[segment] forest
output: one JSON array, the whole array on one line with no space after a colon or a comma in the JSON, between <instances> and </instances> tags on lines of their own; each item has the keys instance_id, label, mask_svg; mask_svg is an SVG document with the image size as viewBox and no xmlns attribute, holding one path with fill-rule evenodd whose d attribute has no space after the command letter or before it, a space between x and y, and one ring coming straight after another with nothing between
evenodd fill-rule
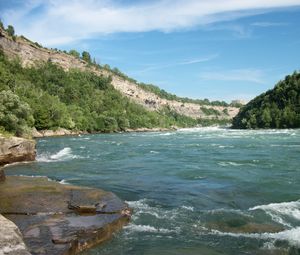
<instances>
[{"instance_id":1,"label":"forest","mask_svg":"<svg viewBox=\"0 0 300 255\"><path fill-rule=\"evenodd\" d=\"M300 72L295 72L291 75L287 75L284 80L278 82L274 88L258 96L252 100L239 111L238 115L233 118L233 128L246 129L269 128L300 128Z\"/></svg>"}]
</instances>

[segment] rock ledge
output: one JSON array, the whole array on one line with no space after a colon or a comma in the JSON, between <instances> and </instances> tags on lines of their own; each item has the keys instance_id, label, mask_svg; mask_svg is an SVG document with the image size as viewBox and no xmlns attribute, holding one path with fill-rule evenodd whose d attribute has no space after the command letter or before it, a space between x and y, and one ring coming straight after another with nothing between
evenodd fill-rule
<instances>
[{"instance_id":1,"label":"rock ledge","mask_svg":"<svg viewBox=\"0 0 300 255\"><path fill-rule=\"evenodd\" d=\"M101 190L61 184L42 177L35 178L29 177L23 177L7 176L5 181L0 184L0 213L17 225L22 233L29 252L34 255L54 255L76 254L108 239L117 231L121 229L130 219L131 215L131 211L125 203L112 193Z\"/></svg>"}]
</instances>

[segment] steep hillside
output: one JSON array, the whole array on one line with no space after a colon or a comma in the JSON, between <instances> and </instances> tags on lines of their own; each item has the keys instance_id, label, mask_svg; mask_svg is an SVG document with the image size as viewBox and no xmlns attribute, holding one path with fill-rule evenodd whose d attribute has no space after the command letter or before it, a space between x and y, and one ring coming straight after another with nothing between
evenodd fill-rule
<instances>
[{"instance_id":1,"label":"steep hillside","mask_svg":"<svg viewBox=\"0 0 300 255\"><path fill-rule=\"evenodd\" d=\"M291 75L286 76L284 80L279 82L273 89L266 92L255 98L242 108L238 115L233 120L233 127L236 128L285 128L300 128L300 72L296 72Z\"/></svg>"},{"instance_id":2,"label":"steep hillside","mask_svg":"<svg viewBox=\"0 0 300 255\"><path fill-rule=\"evenodd\" d=\"M132 101L123 95L111 85L111 79L86 71L81 71L77 69L66 71L59 66L50 62L42 62L32 67L22 67L20 61L16 60L9 60L0 49L0 132L9 132L19 136L23 136L30 135L32 128L39 130L57 130L61 128L77 131L98 132L104 132L123 131L131 129L148 128L172 128L172 126L183 127L189 127L197 125L200 120L196 120L186 116L181 115L166 108L158 111L150 111Z\"/></svg>"},{"instance_id":3,"label":"steep hillside","mask_svg":"<svg viewBox=\"0 0 300 255\"><path fill-rule=\"evenodd\" d=\"M0 29L0 47L7 56L11 59L17 57L19 58L23 66L30 66L35 65L40 62L49 62L54 63L60 66L65 70L76 69L83 71L88 70L99 76L107 77L111 77L111 83L115 89L116 89L136 103L137 103L152 111L156 111L161 110L167 107L170 110L182 115L188 116L195 119L212 119L216 118L221 119L231 119L238 113L239 109L235 107L210 105L201 104L171 100L163 98L152 92L144 89L135 82L130 79L127 79L117 74L110 70L103 68L98 65L94 65L72 55L64 53L60 51L47 49L42 47L38 44L30 41L24 37L10 37L5 30Z\"/></svg>"}]
</instances>

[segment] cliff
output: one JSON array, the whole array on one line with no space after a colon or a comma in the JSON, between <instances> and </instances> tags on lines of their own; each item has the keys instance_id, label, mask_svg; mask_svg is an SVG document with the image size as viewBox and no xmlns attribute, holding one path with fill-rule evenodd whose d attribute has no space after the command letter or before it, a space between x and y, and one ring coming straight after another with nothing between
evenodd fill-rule
<instances>
[{"instance_id":1,"label":"cliff","mask_svg":"<svg viewBox=\"0 0 300 255\"><path fill-rule=\"evenodd\" d=\"M156 111L168 106L172 110L182 115L186 115L195 119L197 118L208 119L215 118L215 115L208 115L203 112L201 108L213 109L219 112L218 119L231 119L238 113L239 109L235 107L226 107L220 106L202 105L191 103L184 103L177 101L164 99L151 92L144 90L135 83L115 74L107 69L100 68L90 65L86 62L71 55L62 52L44 48L22 37L16 37L16 41L9 37L5 31L0 29L0 47L9 58L19 58L23 66L30 66L38 64L40 62L50 61L60 66L65 70L73 69L75 68L83 71L86 70L90 71L97 75L112 78L111 84L116 89L136 103L137 103L152 111ZM222 111L227 109L228 115Z\"/></svg>"},{"instance_id":2,"label":"cliff","mask_svg":"<svg viewBox=\"0 0 300 255\"><path fill-rule=\"evenodd\" d=\"M33 140L26 139L22 138L14 137L7 138L0 135L0 166L16 162L27 161L31 161L35 160L36 153L35 146L35 141Z\"/></svg>"}]
</instances>

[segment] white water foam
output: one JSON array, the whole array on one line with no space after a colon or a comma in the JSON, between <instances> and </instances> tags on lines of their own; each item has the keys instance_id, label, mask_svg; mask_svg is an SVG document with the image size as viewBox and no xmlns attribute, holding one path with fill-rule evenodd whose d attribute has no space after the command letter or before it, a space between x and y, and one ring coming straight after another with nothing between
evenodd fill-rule
<instances>
[{"instance_id":1,"label":"white water foam","mask_svg":"<svg viewBox=\"0 0 300 255\"><path fill-rule=\"evenodd\" d=\"M134 232L141 232L158 233L164 234L171 233L177 233L177 230L173 230L162 228L156 228L152 226L148 225L142 225L130 224L126 226L125 225L124 229Z\"/></svg>"},{"instance_id":2,"label":"white water foam","mask_svg":"<svg viewBox=\"0 0 300 255\"><path fill-rule=\"evenodd\" d=\"M63 180L59 181L60 184L67 185L69 184L66 180L62 179Z\"/></svg>"},{"instance_id":3,"label":"white water foam","mask_svg":"<svg viewBox=\"0 0 300 255\"><path fill-rule=\"evenodd\" d=\"M134 209L135 212L133 216L133 219L138 218L140 215L145 214L151 215L158 219L173 219L177 216L178 212L176 209L172 210L164 210L163 208L155 207L151 206L147 204L147 199L140 199L142 200L134 201L126 201L130 207Z\"/></svg>"},{"instance_id":4,"label":"white water foam","mask_svg":"<svg viewBox=\"0 0 300 255\"><path fill-rule=\"evenodd\" d=\"M204 127L188 128L182 128L177 130L177 132L181 132L188 133L193 132L191 133L196 132L203 132L218 131L222 131L226 130L226 128L218 126L211 126L209 127Z\"/></svg>"},{"instance_id":5,"label":"white water foam","mask_svg":"<svg viewBox=\"0 0 300 255\"><path fill-rule=\"evenodd\" d=\"M262 210L268 215L272 218L272 220L286 226L291 227L293 227L283 218L293 218L297 220L300 220L300 200L296 201L278 203L272 203L265 205L261 205L250 208L248 209L251 211L258 210Z\"/></svg>"},{"instance_id":6,"label":"white water foam","mask_svg":"<svg viewBox=\"0 0 300 255\"><path fill-rule=\"evenodd\" d=\"M150 153L153 154L160 154L158 153L160 152L156 151L151 150Z\"/></svg>"},{"instance_id":7,"label":"white water foam","mask_svg":"<svg viewBox=\"0 0 300 255\"><path fill-rule=\"evenodd\" d=\"M52 179L47 176L41 175L26 175L21 174L17 175L11 175L14 176L26 177L35 178L45 178L49 181L52 182L56 182L56 180Z\"/></svg>"},{"instance_id":8,"label":"white water foam","mask_svg":"<svg viewBox=\"0 0 300 255\"><path fill-rule=\"evenodd\" d=\"M255 164L249 163L239 163L228 161L229 162L222 161L217 163L219 164L218 165L226 167L227 166L255 166Z\"/></svg>"},{"instance_id":9,"label":"white water foam","mask_svg":"<svg viewBox=\"0 0 300 255\"><path fill-rule=\"evenodd\" d=\"M71 148L67 147L66 147L54 154L50 155L48 153L39 155L37 157L37 161L40 162L47 162L64 161L74 159L79 157L77 156L72 154L72 152Z\"/></svg>"},{"instance_id":10,"label":"white water foam","mask_svg":"<svg viewBox=\"0 0 300 255\"><path fill-rule=\"evenodd\" d=\"M250 234L244 233L243 233L222 232L218 230L212 230L208 233L211 234L222 236L240 237L251 238L259 239L272 240L270 239L277 240L287 241L292 245L294 245L300 247L300 227L299 227L283 231L276 233L248 233Z\"/></svg>"},{"instance_id":11,"label":"white water foam","mask_svg":"<svg viewBox=\"0 0 300 255\"><path fill-rule=\"evenodd\" d=\"M134 209L133 220L139 219L142 215L150 215L158 219L167 219L170 221L179 221L181 217L185 217L186 213L186 211L190 211L192 212L194 211L194 207L186 205L183 205L177 208L167 210L158 206L150 206L147 199L140 199L142 200L134 201L126 201L130 207Z\"/></svg>"},{"instance_id":12,"label":"white water foam","mask_svg":"<svg viewBox=\"0 0 300 255\"><path fill-rule=\"evenodd\" d=\"M272 144L269 146L274 147L300 147L300 144L287 145L285 144Z\"/></svg>"},{"instance_id":13,"label":"white water foam","mask_svg":"<svg viewBox=\"0 0 300 255\"><path fill-rule=\"evenodd\" d=\"M244 211L237 209L220 208L216 209L214 209L206 211L202 211L209 214L218 214L222 213L220 214L228 213L235 214L247 217L253 218L253 216Z\"/></svg>"},{"instance_id":14,"label":"white water foam","mask_svg":"<svg viewBox=\"0 0 300 255\"><path fill-rule=\"evenodd\" d=\"M185 205L181 206L181 208L189 211L194 211L194 207L190 206L186 206Z\"/></svg>"},{"instance_id":15,"label":"white water foam","mask_svg":"<svg viewBox=\"0 0 300 255\"><path fill-rule=\"evenodd\" d=\"M234 146L226 145L220 145L217 147L222 148L234 148Z\"/></svg>"},{"instance_id":16,"label":"white water foam","mask_svg":"<svg viewBox=\"0 0 300 255\"><path fill-rule=\"evenodd\" d=\"M162 136L168 136L173 135L176 133L174 132L168 132L164 133L160 133L157 135Z\"/></svg>"}]
</instances>

